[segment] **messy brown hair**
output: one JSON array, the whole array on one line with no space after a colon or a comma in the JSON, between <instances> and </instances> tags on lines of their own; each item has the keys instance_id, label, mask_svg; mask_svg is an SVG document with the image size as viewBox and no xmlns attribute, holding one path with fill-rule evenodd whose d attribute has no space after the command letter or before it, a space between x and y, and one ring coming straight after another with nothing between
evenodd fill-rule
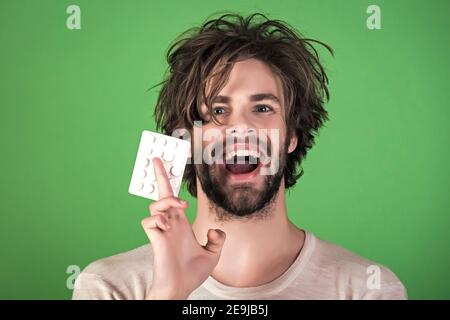
<instances>
[{"instance_id":1,"label":"messy brown hair","mask_svg":"<svg viewBox=\"0 0 450 320\"><path fill-rule=\"evenodd\" d=\"M245 17L238 14L229 13L205 22L202 26L190 29L181 35L168 49L167 56L169 67L166 79L158 85L162 85L154 113L157 128L169 135L176 129L185 128L192 132L194 121L202 121L201 108L203 102L211 112L213 100L225 85L231 70L235 62L251 58L258 59L266 63L280 79L283 87L285 106L285 118L288 138L295 134L298 140L297 147L287 156L284 177L286 189L292 187L303 174L303 169L299 165L308 151L314 144L314 139L319 129L328 118L328 114L324 107L324 99L329 100L328 78L320 62L318 53L313 43L322 45L333 55L333 49L322 42L304 37L292 27L283 21L268 19L265 15L258 13ZM184 180L190 193L195 197L197 192L195 166L189 163L185 170ZM210 89L206 93L206 83ZM214 113L210 113L215 121Z\"/></svg>"}]
</instances>

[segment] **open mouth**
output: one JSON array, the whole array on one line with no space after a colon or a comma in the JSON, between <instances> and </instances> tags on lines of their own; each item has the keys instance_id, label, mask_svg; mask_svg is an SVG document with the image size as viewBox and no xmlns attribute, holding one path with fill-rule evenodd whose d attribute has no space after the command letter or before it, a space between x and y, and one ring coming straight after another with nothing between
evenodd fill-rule
<instances>
[{"instance_id":1,"label":"open mouth","mask_svg":"<svg viewBox=\"0 0 450 320\"><path fill-rule=\"evenodd\" d=\"M223 171L230 180L242 182L246 181L250 181L258 175L263 163L262 161L264 154L259 151L258 148L245 145L238 146L236 145L224 153L224 164L222 164Z\"/></svg>"},{"instance_id":2,"label":"open mouth","mask_svg":"<svg viewBox=\"0 0 450 320\"><path fill-rule=\"evenodd\" d=\"M231 173L236 175L243 174L248 174L254 171L258 168L260 163L258 157L252 156L248 155L250 156L235 156L226 160L225 167L226 170Z\"/></svg>"}]
</instances>

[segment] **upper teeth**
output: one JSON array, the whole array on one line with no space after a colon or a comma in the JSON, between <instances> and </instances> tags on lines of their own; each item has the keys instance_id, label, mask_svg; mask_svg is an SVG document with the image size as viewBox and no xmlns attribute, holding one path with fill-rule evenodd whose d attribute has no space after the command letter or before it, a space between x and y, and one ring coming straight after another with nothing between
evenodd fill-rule
<instances>
[{"instance_id":1,"label":"upper teeth","mask_svg":"<svg viewBox=\"0 0 450 320\"><path fill-rule=\"evenodd\" d=\"M233 150L226 153L226 160L228 160L236 156L240 157L251 156L255 158L259 158L260 156L259 152L258 152L254 150Z\"/></svg>"}]
</instances>

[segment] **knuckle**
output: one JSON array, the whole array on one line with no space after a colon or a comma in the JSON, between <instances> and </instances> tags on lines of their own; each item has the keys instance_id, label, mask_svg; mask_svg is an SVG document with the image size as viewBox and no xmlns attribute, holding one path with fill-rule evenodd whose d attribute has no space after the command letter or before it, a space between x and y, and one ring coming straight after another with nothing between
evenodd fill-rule
<instances>
[{"instance_id":1,"label":"knuckle","mask_svg":"<svg viewBox=\"0 0 450 320\"><path fill-rule=\"evenodd\" d=\"M178 197L174 196L170 196L167 198L167 202L168 200L171 204L175 204L174 205L179 203L179 201L180 201Z\"/></svg>"}]
</instances>

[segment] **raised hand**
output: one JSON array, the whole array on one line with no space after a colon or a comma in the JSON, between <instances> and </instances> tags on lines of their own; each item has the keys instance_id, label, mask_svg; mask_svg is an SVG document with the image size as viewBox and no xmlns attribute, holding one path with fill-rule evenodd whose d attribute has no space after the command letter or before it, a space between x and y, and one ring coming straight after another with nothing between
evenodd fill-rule
<instances>
[{"instance_id":1,"label":"raised hand","mask_svg":"<svg viewBox=\"0 0 450 320\"><path fill-rule=\"evenodd\" d=\"M152 244L154 253L153 278L151 288L147 295L147 299L185 299L208 278L217 264L225 239L225 233L218 229L210 229L207 235L208 241L205 246L201 246L196 239L191 226L185 214L188 204L173 195L172 189L161 159L154 157L153 162L159 193L159 200L149 205L150 217L142 219L142 226Z\"/></svg>"}]
</instances>

